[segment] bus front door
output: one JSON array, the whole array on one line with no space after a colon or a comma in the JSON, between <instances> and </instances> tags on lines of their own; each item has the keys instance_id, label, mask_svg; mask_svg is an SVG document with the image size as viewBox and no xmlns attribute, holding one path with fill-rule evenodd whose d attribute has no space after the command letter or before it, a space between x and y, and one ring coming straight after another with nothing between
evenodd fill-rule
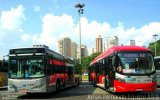
<instances>
[{"instance_id":1,"label":"bus front door","mask_svg":"<svg viewBox=\"0 0 160 100\"><path fill-rule=\"evenodd\" d=\"M67 68L68 78L66 84L69 85L74 85L75 80L74 77L74 68L70 66L68 67Z\"/></svg>"},{"instance_id":2,"label":"bus front door","mask_svg":"<svg viewBox=\"0 0 160 100\"><path fill-rule=\"evenodd\" d=\"M109 58L109 64L108 62L109 67L108 74L108 85L109 83L108 89L109 91L114 92L114 79L115 77L114 66L112 66L112 59Z\"/></svg>"}]
</instances>

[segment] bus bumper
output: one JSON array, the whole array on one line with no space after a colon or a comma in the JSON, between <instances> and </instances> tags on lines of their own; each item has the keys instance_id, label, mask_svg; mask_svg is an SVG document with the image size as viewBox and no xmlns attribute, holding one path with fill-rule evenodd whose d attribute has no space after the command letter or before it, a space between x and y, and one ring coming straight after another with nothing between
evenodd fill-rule
<instances>
[{"instance_id":1,"label":"bus bumper","mask_svg":"<svg viewBox=\"0 0 160 100\"><path fill-rule=\"evenodd\" d=\"M129 83L121 82L117 80L114 80L115 93L116 92L132 92L145 91L152 92L156 91L157 86L156 82L144 83Z\"/></svg>"}]
</instances>

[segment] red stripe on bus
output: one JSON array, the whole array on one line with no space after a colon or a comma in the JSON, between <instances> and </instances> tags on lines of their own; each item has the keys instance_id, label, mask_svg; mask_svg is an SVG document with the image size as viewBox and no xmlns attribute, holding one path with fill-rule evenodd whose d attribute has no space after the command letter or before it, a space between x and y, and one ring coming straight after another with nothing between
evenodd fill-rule
<instances>
[{"instance_id":1,"label":"red stripe on bus","mask_svg":"<svg viewBox=\"0 0 160 100\"><path fill-rule=\"evenodd\" d=\"M143 91L150 91L154 92L156 89L156 82L144 83L129 83L121 82L117 80L114 80L114 86L116 90L115 92L128 92Z\"/></svg>"},{"instance_id":2,"label":"red stripe on bus","mask_svg":"<svg viewBox=\"0 0 160 100\"><path fill-rule=\"evenodd\" d=\"M50 60L50 64L58 65L63 66L65 66L65 63L54 59L55 60Z\"/></svg>"}]
</instances>

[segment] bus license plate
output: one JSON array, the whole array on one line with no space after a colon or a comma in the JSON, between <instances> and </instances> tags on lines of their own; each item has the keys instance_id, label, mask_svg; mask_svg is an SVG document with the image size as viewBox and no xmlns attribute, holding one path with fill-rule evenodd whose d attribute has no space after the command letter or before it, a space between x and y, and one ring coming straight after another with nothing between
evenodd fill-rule
<instances>
[{"instance_id":1,"label":"bus license plate","mask_svg":"<svg viewBox=\"0 0 160 100\"><path fill-rule=\"evenodd\" d=\"M21 93L25 93L28 92L28 89L21 89L20 91Z\"/></svg>"}]
</instances>

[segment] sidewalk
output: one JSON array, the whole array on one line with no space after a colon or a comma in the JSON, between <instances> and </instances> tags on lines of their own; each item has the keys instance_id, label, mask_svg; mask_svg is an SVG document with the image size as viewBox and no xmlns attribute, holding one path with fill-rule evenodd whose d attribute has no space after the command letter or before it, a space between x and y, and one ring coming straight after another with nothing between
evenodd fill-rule
<instances>
[{"instance_id":1,"label":"sidewalk","mask_svg":"<svg viewBox=\"0 0 160 100\"><path fill-rule=\"evenodd\" d=\"M82 79L82 82L89 82L88 79Z\"/></svg>"}]
</instances>

